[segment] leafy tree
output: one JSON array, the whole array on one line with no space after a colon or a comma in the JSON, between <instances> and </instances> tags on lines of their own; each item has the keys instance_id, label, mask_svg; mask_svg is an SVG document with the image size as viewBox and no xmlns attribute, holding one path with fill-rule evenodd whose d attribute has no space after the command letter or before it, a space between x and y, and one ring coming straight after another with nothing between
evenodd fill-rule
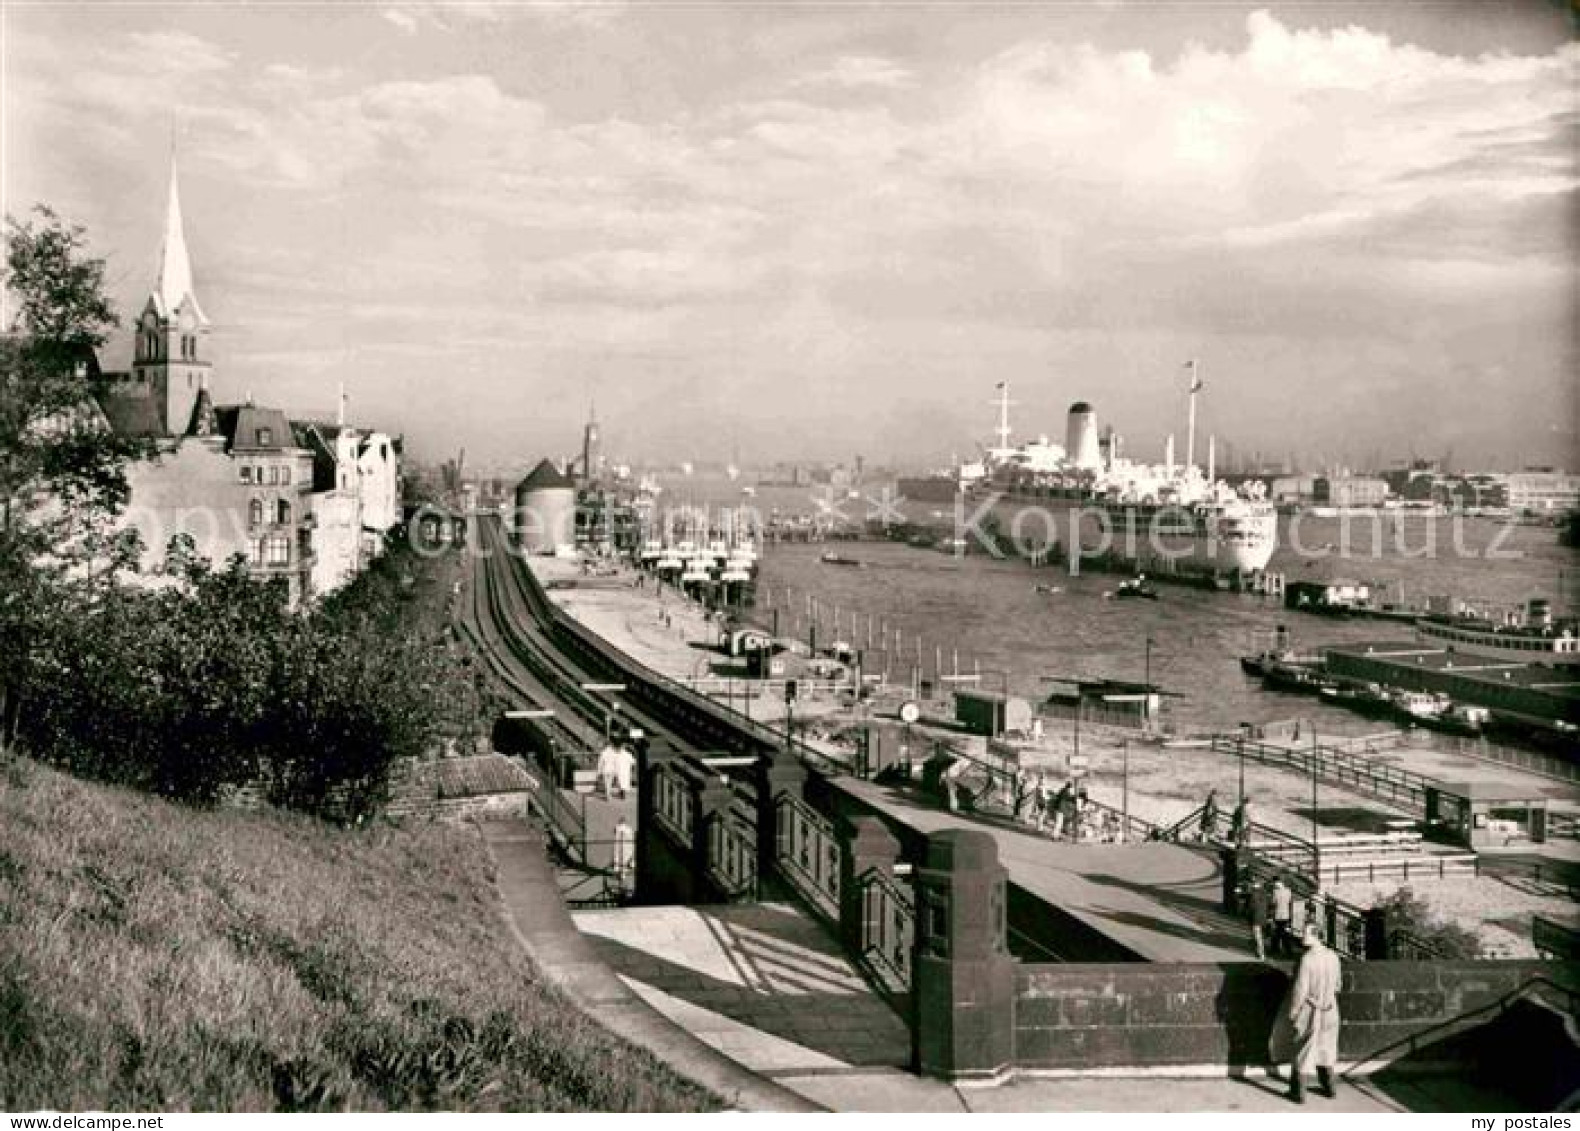
<instances>
[{"instance_id":1,"label":"leafy tree","mask_svg":"<svg viewBox=\"0 0 1580 1131\"><path fill-rule=\"evenodd\" d=\"M124 507L128 492L124 471L126 459L140 452L140 445L109 433L92 406L102 380L93 355L117 320L104 290L104 261L87 254L84 229L66 224L47 207L38 206L34 222L9 220L4 284L15 314L0 344L0 752L7 748L19 724L44 616L61 598L56 588L71 567L102 561L112 570L138 549L128 535L114 531L111 519Z\"/></svg>"}]
</instances>

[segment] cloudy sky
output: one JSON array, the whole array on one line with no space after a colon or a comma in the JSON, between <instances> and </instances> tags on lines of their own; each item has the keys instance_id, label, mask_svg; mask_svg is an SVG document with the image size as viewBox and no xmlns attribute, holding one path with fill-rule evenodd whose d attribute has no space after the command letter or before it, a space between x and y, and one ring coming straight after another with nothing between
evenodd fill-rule
<instances>
[{"instance_id":1,"label":"cloudy sky","mask_svg":"<svg viewBox=\"0 0 1580 1131\"><path fill-rule=\"evenodd\" d=\"M594 397L611 446L630 458L849 457L931 462L988 437L994 384L1012 383L1017 433L1060 432L1067 402L1085 397L1144 454L1184 422L1184 359L1199 357L1207 387L1201 418L1244 452L1351 460L1453 451L1455 462L1580 461L1576 205L1580 55L1564 0L1453 3L1011 2L852 4L569 3L153 5L5 3L4 208L17 215L41 199L90 229L124 315L134 316L155 275L172 131L178 135L183 197L219 395L329 413L343 381L355 416L406 431L418 453L507 462L569 449ZM119 341L105 362L124 367L130 349Z\"/></svg>"}]
</instances>

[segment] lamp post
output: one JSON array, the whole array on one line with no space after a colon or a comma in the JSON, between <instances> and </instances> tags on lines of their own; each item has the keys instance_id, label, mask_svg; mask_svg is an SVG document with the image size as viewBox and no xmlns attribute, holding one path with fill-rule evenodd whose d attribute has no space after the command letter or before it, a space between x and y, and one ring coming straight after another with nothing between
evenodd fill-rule
<instances>
[{"instance_id":1,"label":"lamp post","mask_svg":"<svg viewBox=\"0 0 1580 1131\"><path fill-rule=\"evenodd\" d=\"M1150 676L1150 655L1154 641L1149 632L1144 639L1144 693L1146 697L1143 703L1143 733L1150 733L1152 698L1152 692Z\"/></svg>"},{"instance_id":2,"label":"lamp post","mask_svg":"<svg viewBox=\"0 0 1580 1131\"><path fill-rule=\"evenodd\" d=\"M1245 779L1245 745L1248 729L1250 724L1243 722L1238 725L1237 746L1237 751L1239 767L1239 774L1238 795L1239 801L1243 804L1246 796Z\"/></svg>"},{"instance_id":3,"label":"lamp post","mask_svg":"<svg viewBox=\"0 0 1580 1131\"><path fill-rule=\"evenodd\" d=\"M1319 744L1314 724L1308 718L1307 723L1311 735L1312 745L1310 758L1311 770L1311 837L1313 868L1313 879L1319 888L1321 884L1320 851L1318 840L1318 764Z\"/></svg>"}]
</instances>

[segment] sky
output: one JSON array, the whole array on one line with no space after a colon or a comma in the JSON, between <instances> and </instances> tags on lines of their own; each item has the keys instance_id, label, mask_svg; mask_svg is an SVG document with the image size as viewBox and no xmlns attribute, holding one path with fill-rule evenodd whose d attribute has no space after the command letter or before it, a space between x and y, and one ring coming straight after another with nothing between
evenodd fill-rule
<instances>
[{"instance_id":1,"label":"sky","mask_svg":"<svg viewBox=\"0 0 1580 1131\"><path fill-rule=\"evenodd\" d=\"M210 320L216 396L330 415L343 382L352 420L405 433L414 454L506 468L572 452L594 402L610 455L630 460L837 459L931 465L990 440L996 383L1010 383L1015 438L1062 434L1065 406L1085 398L1136 454L1159 456L1166 432L1184 433L1187 358L1200 362L1200 423L1243 454L1312 464L1448 456L1456 466L1580 464L1580 313L1577 244L1580 46L1567 0L1446 3L1059 2L710 4L698 3L34 4L3 0L0 195L14 217L41 200L87 229L124 320L134 319L155 279L173 137L198 295ZM107 368L130 362L124 332L104 351Z\"/></svg>"}]
</instances>

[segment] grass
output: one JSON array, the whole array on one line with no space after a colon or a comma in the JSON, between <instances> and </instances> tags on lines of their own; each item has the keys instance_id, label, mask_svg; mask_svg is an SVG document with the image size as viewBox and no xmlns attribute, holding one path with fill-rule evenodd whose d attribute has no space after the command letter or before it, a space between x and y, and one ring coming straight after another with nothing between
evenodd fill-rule
<instances>
[{"instance_id":1,"label":"grass","mask_svg":"<svg viewBox=\"0 0 1580 1131\"><path fill-rule=\"evenodd\" d=\"M543 983L502 923L486 853L472 830L433 824L344 831L298 815L193 810L130 791L90 784L27 761L0 766L0 1110L696 1110L718 1107L718 1101L593 1023Z\"/></svg>"}]
</instances>

